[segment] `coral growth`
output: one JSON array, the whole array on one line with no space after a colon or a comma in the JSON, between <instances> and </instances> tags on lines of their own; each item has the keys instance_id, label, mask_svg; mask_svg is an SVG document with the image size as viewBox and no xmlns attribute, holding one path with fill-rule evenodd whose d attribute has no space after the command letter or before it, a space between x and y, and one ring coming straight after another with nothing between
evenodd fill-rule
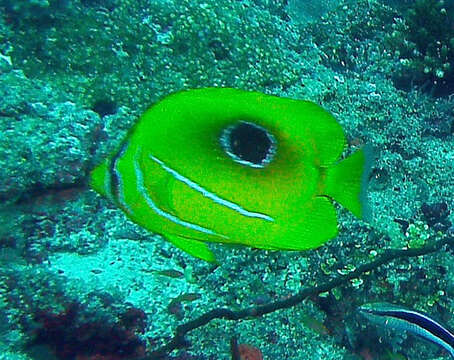
<instances>
[{"instance_id":1,"label":"coral growth","mask_svg":"<svg viewBox=\"0 0 454 360\"><path fill-rule=\"evenodd\" d=\"M253 346L246 344L239 344L238 347L240 358L240 360L263 360L263 356L260 350L257 348Z\"/></svg>"},{"instance_id":2,"label":"coral growth","mask_svg":"<svg viewBox=\"0 0 454 360\"><path fill-rule=\"evenodd\" d=\"M446 202L441 202L432 204L423 203L421 207L421 212L429 227L437 231L445 231L451 227L451 223L448 218L450 211Z\"/></svg>"},{"instance_id":3,"label":"coral growth","mask_svg":"<svg viewBox=\"0 0 454 360\"><path fill-rule=\"evenodd\" d=\"M34 343L48 345L59 359L70 360L111 360L134 359L142 357L145 352L145 344L134 332L144 330L145 314L139 309L130 309L120 317L120 322L112 324L101 319L88 321L84 320L81 312L80 305L73 303L67 307L65 311L57 314L47 311L39 311L36 315L36 320L41 326L36 330Z\"/></svg>"},{"instance_id":4,"label":"coral growth","mask_svg":"<svg viewBox=\"0 0 454 360\"><path fill-rule=\"evenodd\" d=\"M389 43L400 59L400 64L394 76L395 83L398 87L406 89L414 85L418 85L435 95L444 95L452 93L454 89L453 83L454 75L453 63L454 59L454 5L453 1L433 0L416 0L401 19L397 19L394 25L394 30L388 38Z\"/></svg>"}]
</instances>

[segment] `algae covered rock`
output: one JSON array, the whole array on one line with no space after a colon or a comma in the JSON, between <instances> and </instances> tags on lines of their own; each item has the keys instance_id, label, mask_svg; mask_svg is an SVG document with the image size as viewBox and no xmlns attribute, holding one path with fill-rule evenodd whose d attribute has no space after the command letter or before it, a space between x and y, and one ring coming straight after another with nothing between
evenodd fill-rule
<instances>
[{"instance_id":1,"label":"algae covered rock","mask_svg":"<svg viewBox=\"0 0 454 360\"><path fill-rule=\"evenodd\" d=\"M454 91L454 70L453 66L454 58L454 2L441 0L416 0L401 17L395 19L394 30L387 36L387 40L399 59L399 64L393 75L396 86L403 89L410 89L414 84L435 95L448 95Z\"/></svg>"},{"instance_id":2,"label":"algae covered rock","mask_svg":"<svg viewBox=\"0 0 454 360\"><path fill-rule=\"evenodd\" d=\"M88 166L87 154L93 151L94 137L99 120L99 116L93 111L83 109L71 102L60 99L50 86L29 79L20 71L11 71L0 76L0 144L0 200L5 201L17 200L26 192L41 190L49 187L56 188L75 183L84 177Z\"/></svg>"}]
</instances>

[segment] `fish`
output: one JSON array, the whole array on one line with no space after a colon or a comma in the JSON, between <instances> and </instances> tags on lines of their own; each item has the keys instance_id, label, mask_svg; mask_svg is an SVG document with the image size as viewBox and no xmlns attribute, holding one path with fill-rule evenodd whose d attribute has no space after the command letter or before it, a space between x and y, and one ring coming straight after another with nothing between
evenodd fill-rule
<instances>
[{"instance_id":1,"label":"fish","mask_svg":"<svg viewBox=\"0 0 454 360\"><path fill-rule=\"evenodd\" d=\"M166 96L143 113L116 150L90 172L91 188L115 203L134 222L154 233L160 234L171 243L191 255L209 262L218 262L208 243L249 246L256 249L300 251L317 248L338 234L337 213L333 202L340 204L359 218L364 218L367 206L366 198L368 153L363 147L341 161L341 156L346 146L346 139L341 126L331 114L315 103L231 88L199 88L180 91Z\"/></svg>"},{"instance_id":2,"label":"fish","mask_svg":"<svg viewBox=\"0 0 454 360\"><path fill-rule=\"evenodd\" d=\"M444 348L454 359L454 334L446 328L427 315L401 306L387 303L371 303L362 305L358 309L362 315L373 323L401 331L406 331L412 334L436 344Z\"/></svg>"},{"instance_id":3,"label":"fish","mask_svg":"<svg viewBox=\"0 0 454 360\"><path fill-rule=\"evenodd\" d=\"M166 269L164 270L156 270L152 272L158 275L159 275L176 279L180 279L184 277L184 273L178 270L172 269Z\"/></svg>"},{"instance_id":4,"label":"fish","mask_svg":"<svg viewBox=\"0 0 454 360\"><path fill-rule=\"evenodd\" d=\"M201 295L197 293L185 293L176 297L170 302L169 307L170 307L183 302L191 302L197 300L201 298Z\"/></svg>"}]
</instances>

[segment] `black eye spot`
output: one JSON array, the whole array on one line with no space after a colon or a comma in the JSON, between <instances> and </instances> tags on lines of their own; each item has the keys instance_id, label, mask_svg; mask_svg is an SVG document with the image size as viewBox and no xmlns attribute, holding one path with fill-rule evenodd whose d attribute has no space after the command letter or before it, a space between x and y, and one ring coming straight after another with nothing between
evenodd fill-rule
<instances>
[{"instance_id":1,"label":"black eye spot","mask_svg":"<svg viewBox=\"0 0 454 360\"><path fill-rule=\"evenodd\" d=\"M268 132L265 128L250 122L241 121L224 129L221 135L220 140L222 146L228 155L236 162L253 167L260 168L265 166L272 161L273 158L276 151L276 141L273 135Z\"/></svg>"}]
</instances>

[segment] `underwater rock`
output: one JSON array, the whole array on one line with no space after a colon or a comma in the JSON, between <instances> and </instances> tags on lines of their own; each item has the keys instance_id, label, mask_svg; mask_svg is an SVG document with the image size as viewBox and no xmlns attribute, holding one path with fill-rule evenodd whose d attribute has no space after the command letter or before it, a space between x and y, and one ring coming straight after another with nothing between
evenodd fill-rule
<instances>
[{"instance_id":1,"label":"underwater rock","mask_svg":"<svg viewBox=\"0 0 454 360\"><path fill-rule=\"evenodd\" d=\"M446 231L451 226L451 222L447 218L450 212L446 203L444 202L438 202L440 203L429 204L425 203L421 206L421 210L424 218L429 226L437 231Z\"/></svg>"},{"instance_id":2,"label":"underwater rock","mask_svg":"<svg viewBox=\"0 0 454 360\"><path fill-rule=\"evenodd\" d=\"M13 202L21 198L27 193L37 192L41 194L50 188L55 189L81 182L90 166L89 154L93 145L96 127L100 120L97 114L68 101L62 101L58 99L62 94L42 82L29 79L19 70L0 75L0 131L2 138L0 149L0 201Z\"/></svg>"}]
</instances>

